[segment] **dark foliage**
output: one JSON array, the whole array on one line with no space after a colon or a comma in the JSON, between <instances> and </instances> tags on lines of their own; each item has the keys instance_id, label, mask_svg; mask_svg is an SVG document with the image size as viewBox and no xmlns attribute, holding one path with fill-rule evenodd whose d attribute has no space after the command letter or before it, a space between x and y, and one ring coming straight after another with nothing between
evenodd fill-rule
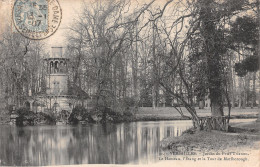
<instances>
[{"instance_id":1,"label":"dark foliage","mask_svg":"<svg viewBox=\"0 0 260 167\"><path fill-rule=\"evenodd\" d=\"M244 77L247 73L247 72L246 68L245 68L243 63L236 63L234 67L236 72L239 77Z\"/></svg>"},{"instance_id":2,"label":"dark foliage","mask_svg":"<svg viewBox=\"0 0 260 167\"><path fill-rule=\"evenodd\" d=\"M135 105L135 101L134 97L125 97L123 100L124 106L127 108Z\"/></svg>"},{"instance_id":3,"label":"dark foliage","mask_svg":"<svg viewBox=\"0 0 260 167\"><path fill-rule=\"evenodd\" d=\"M32 125L34 124L34 119L36 118L36 114L28 110L28 108L24 107L20 107L22 108L17 109L17 111L16 111L18 116L16 120L16 124L17 126Z\"/></svg>"},{"instance_id":4,"label":"dark foliage","mask_svg":"<svg viewBox=\"0 0 260 167\"><path fill-rule=\"evenodd\" d=\"M122 113L113 111L113 110L109 108L105 108L103 112L102 111L102 116L101 123L112 122L112 123L127 122L132 120L133 118L133 113L129 110L131 109L127 110L126 110Z\"/></svg>"},{"instance_id":5,"label":"dark foliage","mask_svg":"<svg viewBox=\"0 0 260 167\"><path fill-rule=\"evenodd\" d=\"M41 124L41 123L45 124L52 125L56 123L55 117L53 113L46 113L40 112L36 114L35 123L36 124Z\"/></svg>"},{"instance_id":6,"label":"dark foliage","mask_svg":"<svg viewBox=\"0 0 260 167\"><path fill-rule=\"evenodd\" d=\"M33 125L42 124L46 124L51 125L55 124L55 118L54 114L50 113L44 113L40 112L36 114L36 113L33 112L28 110L28 108L24 107L22 107L18 109L17 108L16 112L18 116L16 119L16 124L19 126Z\"/></svg>"},{"instance_id":7,"label":"dark foliage","mask_svg":"<svg viewBox=\"0 0 260 167\"><path fill-rule=\"evenodd\" d=\"M245 58L242 62L238 63L235 64L235 70L238 76L242 77L246 75L248 71L249 72L253 72L258 71L259 67L259 57L254 55L255 56L249 56Z\"/></svg>"},{"instance_id":8,"label":"dark foliage","mask_svg":"<svg viewBox=\"0 0 260 167\"><path fill-rule=\"evenodd\" d=\"M6 111L7 109L10 115L14 109L14 106L16 105L7 105L6 107Z\"/></svg>"},{"instance_id":9,"label":"dark foliage","mask_svg":"<svg viewBox=\"0 0 260 167\"><path fill-rule=\"evenodd\" d=\"M234 23L232 25L231 34L233 41L233 42L238 43L243 43L246 45L256 45L257 43L257 38L258 34L257 28L257 24L255 19L251 17L245 16L243 17L238 17Z\"/></svg>"},{"instance_id":10,"label":"dark foliage","mask_svg":"<svg viewBox=\"0 0 260 167\"><path fill-rule=\"evenodd\" d=\"M258 70L259 68L259 57L254 55L255 56L250 56L246 58L243 62L244 63L244 67L245 67L247 71L252 72L254 72Z\"/></svg>"},{"instance_id":11,"label":"dark foliage","mask_svg":"<svg viewBox=\"0 0 260 167\"><path fill-rule=\"evenodd\" d=\"M152 91L151 86L145 83L145 84L140 85L143 86L143 90L142 88L140 92L140 97L139 106L146 107L152 107L152 95L151 97Z\"/></svg>"},{"instance_id":12,"label":"dark foliage","mask_svg":"<svg viewBox=\"0 0 260 167\"><path fill-rule=\"evenodd\" d=\"M81 121L83 121L90 122L90 123L94 122L94 121L91 116L90 114L85 107L81 106L75 106L77 107L73 108L72 113L71 113L69 118L68 119L69 123L72 124L77 124Z\"/></svg>"}]
</instances>

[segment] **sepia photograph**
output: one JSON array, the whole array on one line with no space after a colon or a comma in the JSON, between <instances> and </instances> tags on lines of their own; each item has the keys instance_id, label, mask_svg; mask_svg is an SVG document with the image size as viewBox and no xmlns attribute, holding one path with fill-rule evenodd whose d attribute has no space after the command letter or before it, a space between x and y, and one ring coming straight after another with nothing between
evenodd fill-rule
<instances>
[{"instance_id":1,"label":"sepia photograph","mask_svg":"<svg viewBox=\"0 0 260 167\"><path fill-rule=\"evenodd\" d=\"M260 167L260 0L0 0L0 166L177 166L184 167L197 166Z\"/></svg>"}]
</instances>

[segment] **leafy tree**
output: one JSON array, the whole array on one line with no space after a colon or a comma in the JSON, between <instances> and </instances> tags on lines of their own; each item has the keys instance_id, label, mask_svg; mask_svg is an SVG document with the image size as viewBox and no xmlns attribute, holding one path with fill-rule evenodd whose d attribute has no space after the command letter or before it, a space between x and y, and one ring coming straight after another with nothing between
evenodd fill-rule
<instances>
[{"instance_id":1,"label":"leafy tree","mask_svg":"<svg viewBox=\"0 0 260 167\"><path fill-rule=\"evenodd\" d=\"M236 71L238 76L243 77L249 72L255 72L259 70L259 57L254 55L252 56L248 56L243 60L241 61L243 62L237 63L235 65L235 71Z\"/></svg>"},{"instance_id":2,"label":"leafy tree","mask_svg":"<svg viewBox=\"0 0 260 167\"><path fill-rule=\"evenodd\" d=\"M231 44L231 48L235 50L239 50L241 48L241 44L244 48L252 53L256 53L256 50L258 39L257 40L258 34L257 29L258 27L255 19L251 17L247 16L242 16L244 17L238 17L235 21L235 22L231 24L231 29L230 33L231 39L230 38ZM242 77L246 75L248 71L249 72L256 72L259 68L259 57L255 55L244 55L246 56L244 60L235 64L235 72L236 70L238 76Z\"/></svg>"},{"instance_id":3,"label":"leafy tree","mask_svg":"<svg viewBox=\"0 0 260 167\"><path fill-rule=\"evenodd\" d=\"M233 44L233 47L239 47L238 43L239 44L242 43L246 45L256 46L257 44L257 38L258 34L257 29L258 27L255 19L251 17L247 16L242 16L244 17L237 17L235 21L236 22L231 23L231 28L230 33L231 37L230 41L233 42L230 44ZM248 49L255 50L255 48L249 48L248 46Z\"/></svg>"}]
</instances>

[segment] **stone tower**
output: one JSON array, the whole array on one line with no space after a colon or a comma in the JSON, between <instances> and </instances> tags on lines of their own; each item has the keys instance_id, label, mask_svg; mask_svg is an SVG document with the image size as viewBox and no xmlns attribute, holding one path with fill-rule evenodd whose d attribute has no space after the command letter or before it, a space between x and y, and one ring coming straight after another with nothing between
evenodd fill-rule
<instances>
[{"instance_id":1,"label":"stone tower","mask_svg":"<svg viewBox=\"0 0 260 167\"><path fill-rule=\"evenodd\" d=\"M64 55L63 56L63 52L62 47L52 47L52 52L50 57L48 57L44 58L44 59L47 64L46 86L45 100L46 102L47 108L57 114L61 111L64 110L71 112L72 108L70 101L72 98L76 98L68 94L68 79L69 75L68 72L68 68L69 58Z\"/></svg>"},{"instance_id":2,"label":"stone tower","mask_svg":"<svg viewBox=\"0 0 260 167\"><path fill-rule=\"evenodd\" d=\"M69 61L69 59L64 56L62 52L62 47L52 47L52 53L50 57L44 59L47 63L47 67L46 86L47 87L46 92L47 95L55 95L53 96L67 95L68 93L68 71L67 64Z\"/></svg>"},{"instance_id":3,"label":"stone tower","mask_svg":"<svg viewBox=\"0 0 260 167\"><path fill-rule=\"evenodd\" d=\"M62 47L52 47L52 52L50 56L43 58L47 66L46 70L45 83L45 88L35 99L37 106L33 111L38 112L52 112L59 115L62 111L66 111L71 113L73 108L77 105L84 105L86 108L87 102L88 94L81 89L81 88L76 86L72 87L68 82L69 78L68 67L69 62L69 58L63 54Z\"/></svg>"}]
</instances>

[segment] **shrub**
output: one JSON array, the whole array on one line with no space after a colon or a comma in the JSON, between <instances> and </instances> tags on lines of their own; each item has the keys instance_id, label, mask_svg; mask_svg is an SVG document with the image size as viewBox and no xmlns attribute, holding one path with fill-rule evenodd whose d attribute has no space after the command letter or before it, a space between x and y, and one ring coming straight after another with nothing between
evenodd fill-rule
<instances>
[{"instance_id":1,"label":"shrub","mask_svg":"<svg viewBox=\"0 0 260 167\"><path fill-rule=\"evenodd\" d=\"M40 112L36 114L36 118L37 117L35 121L37 125L37 123L51 124L55 124L55 117L53 113L46 113Z\"/></svg>"},{"instance_id":2,"label":"shrub","mask_svg":"<svg viewBox=\"0 0 260 167\"><path fill-rule=\"evenodd\" d=\"M28 108L24 107L20 107L22 108L18 108L16 112L18 116L16 120L16 124L19 126L23 126L25 121L26 122L28 123L26 124L33 125L34 123L34 119L36 118L36 114L28 110Z\"/></svg>"},{"instance_id":3,"label":"shrub","mask_svg":"<svg viewBox=\"0 0 260 167\"><path fill-rule=\"evenodd\" d=\"M85 107L81 106L75 106L77 107L73 108L72 113L71 113L69 118L68 119L69 123L74 124L78 124L80 120L81 121L93 122L93 119L92 119L90 114Z\"/></svg>"},{"instance_id":4,"label":"shrub","mask_svg":"<svg viewBox=\"0 0 260 167\"><path fill-rule=\"evenodd\" d=\"M123 103L125 107L131 107L135 106L135 99L132 97L126 97L123 99Z\"/></svg>"},{"instance_id":5,"label":"shrub","mask_svg":"<svg viewBox=\"0 0 260 167\"><path fill-rule=\"evenodd\" d=\"M6 108L9 112L9 114L11 114L15 106L16 105L7 105Z\"/></svg>"}]
</instances>

